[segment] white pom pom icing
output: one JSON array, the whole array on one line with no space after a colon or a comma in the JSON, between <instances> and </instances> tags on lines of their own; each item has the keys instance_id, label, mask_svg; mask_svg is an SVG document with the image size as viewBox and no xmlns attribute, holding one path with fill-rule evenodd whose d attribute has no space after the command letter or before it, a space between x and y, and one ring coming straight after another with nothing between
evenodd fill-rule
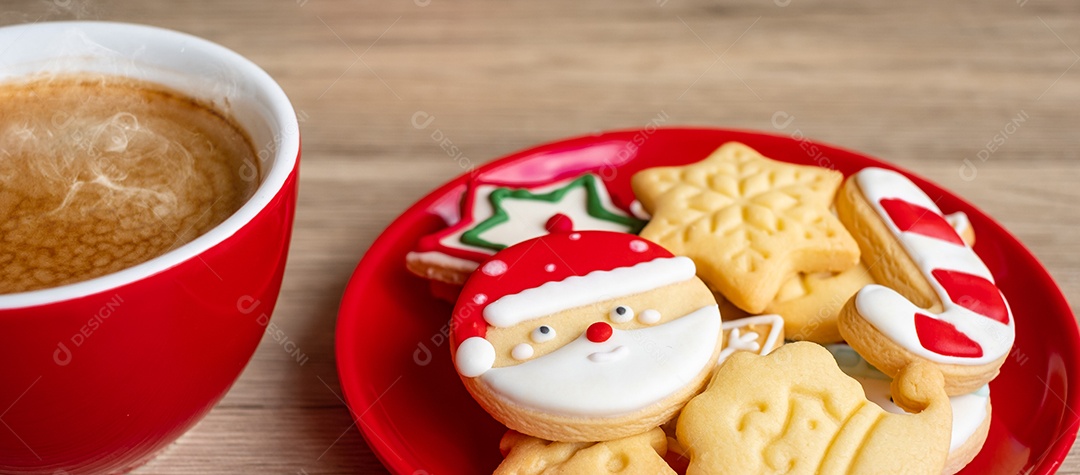
<instances>
[{"instance_id":1,"label":"white pom pom icing","mask_svg":"<svg viewBox=\"0 0 1080 475\"><path fill-rule=\"evenodd\" d=\"M459 373L466 377L476 377L483 374L492 368L496 357L496 353L494 347L486 339L479 337L470 337L461 343L456 351L455 364Z\"/></svg>"}]
</instances>

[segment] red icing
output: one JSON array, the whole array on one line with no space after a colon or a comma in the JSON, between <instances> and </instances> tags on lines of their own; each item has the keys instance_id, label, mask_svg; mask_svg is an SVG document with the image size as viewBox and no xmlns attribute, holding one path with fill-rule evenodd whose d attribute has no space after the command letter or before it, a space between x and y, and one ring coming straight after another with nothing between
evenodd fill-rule
<instances>
[{"instance_id":1,"label":"red icing","mask_svg":"<svg viewBox=\"0 0 1080 475\"><path fill-rule=\"evenodd\" d=\"M470 180L461 200L460 219L454 224L435 233L423 236L418 242L417 251L438 251L454 257L478 262L482 262L489 257L487 253L448 247L439 242L442 238L463 229L467 229L474 225L475 221L472 215L477 197L476 192L484 183Z\"/></svg>"},{"instance_id":2,"label":"red icing","mask_svg":"<svg viewBox=\"0 0 1080 475\"><path fill-rule=\"evenodd\" d=\"M882 207L900 231L914 233L960 245L966 245L954 229L940 213L900 199L887 198L879 201Z\"/></svg>"},{"instance_id":3,"label":"red icing","mask_svg":"<svg viewBox=\"0 0 1080 475\"><path fill-rule=\"evenodd\" d=\"M944 321L938 320L917 312L914 317L915 328L921 344L927 349L946 356L978 358L983 356L983 351L981 346L962 333L952 324Z\"/></svg>"},{"instance_id":4,"label":"red icing","mask_svg":"<svg viewBox=\"0 0 1080 475\"><path fill-rule=\"evenodd\" d=\"M1009 309L1000 291L995 284L988 280L979 276L954 270L934 269L931 274L946 291L953 302L974 312L1007 325L1009 321Z\"/></svg>"},{"instance_id":5,"label":"red icing","mask_svg":"<svg viewBox=\"0 0 1080 475\"><path fill-rule=\"evenodd\" d=\"M584 275L594 271L603 271L626 267L660 258L669 258L674 256L661 246L631 234L606 231L582 231L566 233L554 233L532 239L506 248L491 256L490 260L498 259L510 264L507 272L498 276L491 276L481 272L474 272L465 283L454 310L451 324L455 345L472 336L486 336L487 323L483 318L483 310L486 306L504 296L518 293L526 289L538 287L548 281L561 281L572 276ZM636 247L645 246L639 253L630 250L632 241L641 241ZM545 269L552 263L556 264L550 272ZM485 298L477 299L477 294L484 294Z\"/></svg>"},{"instance_id":6,"label":"red icing","mask_svg":"<svg viewBox=\"0 0 1080 475\"><path fill-rule=\"evenodd\" d=\"M611 326L605 322L595 322L589 326L586 332L586 335L589 341L596 343L602 343L608 340L613 335L613 330Z\"/></svg>"},{"instance_id":7,"label":"red icing","mask_svg":"<svg viewBox=\"0 0 1080 475\"><path fill-rule=\"evenodd\" d=\"M545 225L545 229L549 232L570 232L573 228L573 223L570 217L562 213L558 213L549 218Z\"/></svg>"}]
</instances>

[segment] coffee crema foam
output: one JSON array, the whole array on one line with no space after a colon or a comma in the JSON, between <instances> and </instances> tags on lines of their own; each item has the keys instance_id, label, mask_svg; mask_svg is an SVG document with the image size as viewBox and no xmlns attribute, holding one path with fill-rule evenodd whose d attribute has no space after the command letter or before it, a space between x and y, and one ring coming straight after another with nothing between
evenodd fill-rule
<instances>
[{"instance_id":1,"label":"coffee crema foam","mask_svg":"<svg viewBox=\"0 0 1080 475\"><path fill-rule=\"evenodd\" d=\"M228 218L254 193L259 181L239 172L245 164L258 164L249 136L227 116L199 102L155 84L111 76L72 75L45 77L25 82L0 84L0 294L42 289L97 277L142 263L193 240Z\"/></svg>"}]
</instances>

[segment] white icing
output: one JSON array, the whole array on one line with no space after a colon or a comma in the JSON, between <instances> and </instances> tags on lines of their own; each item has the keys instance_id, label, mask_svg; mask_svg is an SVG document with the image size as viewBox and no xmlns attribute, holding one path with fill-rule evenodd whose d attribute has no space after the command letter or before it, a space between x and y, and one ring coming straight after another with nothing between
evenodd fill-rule
<instances>
[{"instance_id":1,"label":"white icing","mask_svg":"<svg viewBox=\"0 0 1080 475\"><path fill-rule=\"evenodd\" d=\"M759 335L755 332L741 333L740 329L736 328L729 332L723 349L718 358L718 363L723 363L732 354L737 351L747 351L756 352L760 350L760 345L757 341Z\"/></svg>"},{"instance_id":2,"label":"white icing","mask_svg":"<svg viewBox=\"0 0 1080 475\"><path fill-rule=\"evenodd\" d=\"M630 203L629 209L632 215L637 218L646 221L651 220L651 216L644 208L642 204L639 200L635 200Z\"/></svg>"},{"instance_id":3,"label":"white icing","mask_svg":"<svg viewBox=\"0 0 1080 475\"><path fill-rule=\"evenodd\" d=\"M482 337L471 337L461 342L457 350L454 361L459 373L466 377L475 377L483 374L491 369L496 358L496 353L492 344Z\"/></svg>"},{"instance_id":4,"label":"white icing","mask_svg":"<svg viewBox=\"0 0 1080 475\"><path fill-rule=\"evenodd\" d=\"M892 289L878 285L868 285L856 294L856 309L873 326L905 349L919 356L938 363L968 365L983 365L998 359L1010 351L1015 335L1014 322L1010 308L1008 325L978 314L953 302L946 291L930 273L935 269L955 270L980 276L994 283L990 271L970 247L951 243L910 232L901 232L879 203L882 199L895 198L915 204L939 214L940 210L932 200L912 182L898 173L878 168L866 168L856 175L857 182L865 197L894 235L934 289L944 308L943 312L933 317L951 324L982 347L983 355L977 358L942 355L922 347L915 328L914 313L930 314L926 310L918 307Z\"/></svg>"},{"instance_id":5,"label":"white icing","mask_svg":"<svg viewBox=\"0 0 1080 475\"><path fill-rule=\"evenodd\" d=\"M950 446L950 450L956 449L970 438L978 429L986 418L990 394L989 386L985 386L975 392L966 395L954 396L950 398L953 409L953 431Z\"/></svg>"},{"instance_id":6,"label":"white icing","mask_svg":"<svg viewBox=\"0 0 1080 475\"><path fill-rule=\"evenodd\" d=\"M969 218L965 212L962 211L958 211L953 213L944 215L947 222L956 230L958 234L962 236L972 228Z\"/></svg>"},{"instance_id":7,"label":"white icing","mask_svg":"<svg viewBox=\"0 0 1080 475\"><path fill-rule=\"evenodd\" d=\"M654 309L645 309L638 317L639 321L644 324L654 324L660 321L661 317L660 312Z\"/></svg>"},{"instance_id":8,"label":"white icing","mask_svg":"<svg viewBox=\"0 0 1080 475\"><path fill-rule=\"evenodd\" d=\"M695 276L695 267L691 259L681 256L669 258L659 258L626 267L591 272L583 276L572 276L560 281L547 282L539 286L501 297L490 304L483 311L483 317L492 326L504 328L529 320L553 314L560 311L610 299L631 295L688 280Z\"/></svg>"},{"instance_id":9,"label":"white icing","mask_svg":"<svg viewBox=\"0 0 1080 475\"><path fill-rule=\"evenodd\" d=\"M609 316L612 321L616 323L625 323L631 321L635 315L633 310L629 307L620 305L612 309ZM620 314L620 308L623 311Z\"/></svg>"},{"instance_id":10,"label":"white icing","mask_svg":"<svg viewBox=\"0 0 1080 475\"><path fill-rule=\"evenodd\" d=\"M618 346L613 349L606 351L600 351L589 354L588 359L593 362L602 363L618 361L629 356L630 350L625 346Z\"/></svg>"},{"instance_id":11,"label":"white icing","mask_svg":"<svg viewBox=\"0 0 1080 475\"><path fill-rule=\"evenodd\" d=\"M953 418L950 451L955 450L970 438L982 424L987 415L987 405L989 398L989 390L986 386L985 393L981 390L970 394L950 397ZM867 398L888 412L896 414L905 414L904 410L891 401L890 381L853 377L862 385Z\"/></svg>"},{"instance_id":12,"label":"white icing","mask_svg":"<svg viewBox=\"0 0 1080 475\"><path fill-rule=\"evenodd\" d=\"M514 346L511 352L511 356L515 359L521 361L527 360L533 356L534 352L534 348L527 343L521 343Z\"/></svg>"},{"instance_id":13,"label":"white icing","mask_svg":"<svg viewBox=\"0 0 1080 475\"><path fill-rule=\"evenodd\" d=\"M717 361L718 365L724 362L730 355L739 350L759 352L763 357L775 349L780 342L780 334L785 326L782 316L774 314L765 315L755 316L724 322L722 328L730 332ZM764 345L760 345L757 341L759 335L755 332L742 333L742 328L752 325L768 325L770 329Z\"/></svg>"},{"instance_id":14,"label":"white icing","mask_svg":"<svg viewBox=\"0 0 1080 475\"><path fill-rule=\"evenodd\" d=\"M970 394L950 397L953 419L950 452L955 450L968 440L975 433L985 420L990 396L989 386L985 386ZM860 368L863 364L872 369L861 357L857 360L861 365L855 366L840 364L840 369L860 383L868 400L872 401L886 411L895 414L905 414L904 410L891 401L890 381L887 376L874 370L876 374L872 375ZM828 346L835 356L838 348L855 353L846 345L838 344Z\"/></svg>"},{"instance_id":15,"label":"white icing","mask_svg":"<svg viewBox=\"0 0 1080 475\"><path fill-rule=\"evenodd\" d=\"M543 343L551 340L555 338L556 333L554 328L546 325L542 325L530 333L530 339L536 343ZM546 333L540 330L547 327L548 331Z\"/></svg>"},{"instance_id":16,"label":"white icing","mask_svg":"<svg viewBox=\"0 0 1080 475\"><path fill-rule=\"evenodd\" d=\"M682 389L710 364L719 339L721 322L718 307L713 304L661 325L633 330L614 330L613 336L603 343L591 343L584 335L548 354L517 365L491 369L481 376L481 380L499 394L517 404L549 413L590 417L612 417L635 412L665 399ZM594 361L591 355L612 351L623 356L607 361Z\"/></svg>"},{"instance_id":17,"label":"white icing","mask_svg":"<svg viewBox=\"0 0 1080 475\"><path fill-rule=\"evenodd\" d=\"M498 259L494 259L489 261L485 263L481 269L483 273L489 276L498 276L504 274L508 269L508 265L503 261Z\"/></svg>"},{"instance_id":18,"label":"white icing","mask_svg":"<svg viewBox=\"0 0 1080 475\"><path fill-rule=\"evenodd\" d=\"M472 299L475 304L481 305L487 302L488 298L486 294L481 293L477 293Z\"/></svg>"},{"instance_id":19,"label":"white icing","mask_svg":"<svg viewBox=\"0 0 1080 475\"><path fill-rule=\"evenodd\" d=\"M629 243L629 247L631 251L639 253L644 252L649 248L648 244L643 241L639 240L634 240Z\"/></svg>"},{"instance_id":20,"label":"white icing","mask_svg":"<svg viewBox=\"0 0 1080 475\"><path fill-rule=\"evenodd\" d=\"M545 264L544 270L549 273L554 271L556 268L555 264L554 263L550 263L546 265Z\"/></svg>"}]
</instances>

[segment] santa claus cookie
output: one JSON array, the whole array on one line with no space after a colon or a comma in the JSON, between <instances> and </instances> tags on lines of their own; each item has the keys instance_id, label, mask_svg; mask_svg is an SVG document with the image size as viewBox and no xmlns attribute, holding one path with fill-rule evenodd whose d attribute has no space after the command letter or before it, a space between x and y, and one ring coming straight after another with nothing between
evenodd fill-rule
<instances>
[{"instance_id":1,"label":"santa claus cookie","mask_svg":"<svg viewBox=\"0 0 1080 475\"><path fill-rule=\"evenodd\" d=\"M902 174L878 168L867 168L849 178L837 200L837 211L840 218L856 238L875 281L884 285L868 285L851 298L840 312L840 331L845 340L875 367L892 377L913 361L928 361L935 364L945 376L948 395L968 394L985 385L997 375L1012 346L1015 335L1014 321L1008 304L987 267L950 224L931 198Z\"/></svg>"},{"instance_id":2,"label":"santa claus cookie","mask_svg":"<svg viewBox=\"0 0 1080 475\"><path fill-rule=\"evenodd\" d=\"M455 366L470 393L495 418L515 431L547 440L572 442L611 440L647 431L671 419L684 403L700 391L714 367L722 342L721 315L709 289L696 277L693 260L675 256L658 245L629 234L599 231L553 233L512 246L488 259L466 282L453 314L451 344Z\"/></svg>"}]
</instances>

